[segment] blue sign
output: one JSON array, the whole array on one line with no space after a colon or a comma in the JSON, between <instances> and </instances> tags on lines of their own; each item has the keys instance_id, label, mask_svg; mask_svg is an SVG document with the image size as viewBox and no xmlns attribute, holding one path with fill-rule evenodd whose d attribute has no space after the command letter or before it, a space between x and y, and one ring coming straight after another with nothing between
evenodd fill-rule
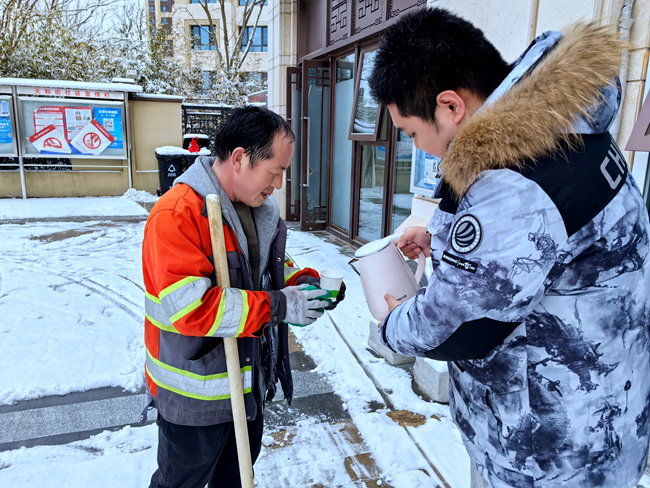
<instances>
[{"instance_id":1,"label":"blue sign","mask_svg":"<svg viewBox=\"0 0 650 488\"><path fill-rule=\"evenodd\" d=\"M427 190L431 190L431 194L435 193L435 190L440 180L439 171L439 166L441 159L433 155L426 153L420 149L416 149L416 154L413 175L413 185L414 189Z\"/></svg>"},{"instance_id":2,"label":"blue sign","mask_svg":"<svg viewBox=\"0 0 650 488\"><path fill-rule=\"evenodd\" d=\"M116 148L120 149L124 148L122 121L122 108L117 108L93 107L93 118L103 126L115 139L107 148Z\"/></svg>"},{"instance_id":3,"label":"blue sign","mask_svg":"<svg viewBox=\"0 0 650 488\"><path fill-rule=\"evenodd\" d=\"M10 117L9 106L9 100L0 100L0 144L10 144L13 142L11 121Z\"/></svg>"},{"instance_id":4,"label":"blue sign","mask_svg":"<svg viewBox=\"0 0 650 488\"><path fill-rule=\"evenodd\" d=\"M0 144L10 144L13 142L12 135L11 119L8 117L0 117Z\"/></svg>"}]
</instances>

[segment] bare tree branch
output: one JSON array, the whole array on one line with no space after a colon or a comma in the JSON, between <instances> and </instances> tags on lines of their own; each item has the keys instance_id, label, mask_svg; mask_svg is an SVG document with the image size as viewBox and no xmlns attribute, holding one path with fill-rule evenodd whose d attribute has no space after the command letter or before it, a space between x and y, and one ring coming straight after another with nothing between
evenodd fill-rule
<instances>
[{"instance_id":1,"label":"bare tree branch","mask_svg":"<svg viewBox=\"0 0 650 488\"><path fill-rule=\"evenodd\" d=\"M252 13L253 8L258 5L260 7L253 27L253 31L250 36L246 47L244 52L242 53L236 68L239 72L244 61L250 50L254 36L256 30L257 30L262 11L263 5L266 0L256 0L251 6L250 12ZM247 21L242 28L245 29L247 25ZM249 15L246 19L250 18L250 13ZM241 35L239 41L241 44Z\"/></svg>"},{"instance_id":2,"label":"bare tree branch","mask_svg":"<svg viewBox=\"0 0 650 488\"><path fill-rule=\"evenodd\" d=\"M208 0L198 0L199 5L201 6L205 13L208 21L209 37L213 42L215 46L215 50L216 66L220 66L222 62L222 55L220 51L218 38L216 30L208 4ZM190 12L190 16L195 20L192 15ZM188 12L190 11L186 9Z\"/></svg>"},{"instance_id":3,"label":"bare tree branch","mask_svg":"<svg viewBox=\"0 0 650 488\"><path fill-rule=\"evenodd\" d=\"M226 68L229 72L231 66L230 65L229 39L227 24L227 19L226 15L225 6L226 0L219 0L222 19L222 26L224 34L224 47L226 59Z\"/></svg>"}]
</instances>

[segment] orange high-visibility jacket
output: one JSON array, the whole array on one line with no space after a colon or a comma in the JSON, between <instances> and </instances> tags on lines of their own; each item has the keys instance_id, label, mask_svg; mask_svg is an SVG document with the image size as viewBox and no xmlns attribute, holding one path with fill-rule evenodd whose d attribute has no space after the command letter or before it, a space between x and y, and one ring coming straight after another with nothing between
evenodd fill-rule
<instances>
[{"instance_id":1,"label":"orange high-visibility jacket","mask_svg":"<svg viewBox=\"0 0 650 488\"><path fill-rule=\"evenodd\" d=\"M298 284L309 277L318 277L318 273L311 269L299 270L285 263L286 226L280 218L277 205L271 197L253 211L259 240L261 266L260 283L255 286L252 279L245 235L230 201L210 168L211 158L199 158L153 208L146 225L143 243L143 272L146 291L145 308L146 381L159 413L170 422L186 425L208 425L231 420L230 397L222 337L237 337L247 416L254 418L258 400L274 394L276 381L280 380L286 397L290 402L292 388L288 349L288 327L283 322L286 311L286 301L279 289ZM225 243L231 284L229 288L221 288L215 279L208 221L203 198L212 192L221 196ZM254 385L259 393L252 395Z\"/></svg>"}]
</instances>

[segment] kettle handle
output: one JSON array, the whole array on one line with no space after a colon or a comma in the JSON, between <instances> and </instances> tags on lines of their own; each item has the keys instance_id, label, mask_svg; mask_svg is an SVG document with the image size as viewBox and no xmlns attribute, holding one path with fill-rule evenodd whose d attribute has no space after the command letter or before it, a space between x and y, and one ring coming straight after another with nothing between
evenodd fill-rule
<instances>
[{"instance_id":1,"label":"kettle handle","mask_svg":"<svg viewBox=\"0 0 650 488\"><path fill-rule=\"evenodd\" d=\"M418 266L415 275L416 286L419 288L419 284L422 277L423 276L426 265L426 259L423 252L422 254L422 252L417 255L418 257Z\"/></svg>"}]
</instances>

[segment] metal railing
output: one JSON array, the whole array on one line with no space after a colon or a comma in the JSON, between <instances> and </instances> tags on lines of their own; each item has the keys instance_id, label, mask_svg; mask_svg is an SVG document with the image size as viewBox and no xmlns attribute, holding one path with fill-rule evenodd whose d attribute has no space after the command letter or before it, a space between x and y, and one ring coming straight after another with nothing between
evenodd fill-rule
<instances>
[{"instance_id":1,"label":"metal railing","mask_svg":"<svg viewBox=\"0 0 650 488\"><path fill-rule=\"evenodd\" d=\"M209 147L211 152L214 152L213 142L215 133L221 126L234 107L232 106L200 104L182 104L183 134L202 134L208 136L210 143Z\"/></svg>"},{"instance_id":2,"label":"metal railing","mask_svg":"<svg viewBox=\"0 0 650 488\"><path fill-rule=\"evenodd\" d=\"M30 160L24 160L32 162L25 162L24 167L25 171L72 171L73 167L71 159L53 158L35 158ZM20 167L18 157L4 157L0 159L0 171L19 171Z\"/></svg>"},{"instance_id":3,"label":"metal railing","mask_svg":"<svg viewBox=\"0 0 650 488\"><path fill-rule=\"evenodd\" d=\"M74 160L66 158L24 158L23 165L25 171L56 171L99 172L121 172L128 169L128 165L124 164L118 165L109 165L101 164L101 160L96 162L96 164L75 164ZM18 157L2 157L0 160L0 171L19 171L20 166Z\"/></svg>"}]
</instances>

